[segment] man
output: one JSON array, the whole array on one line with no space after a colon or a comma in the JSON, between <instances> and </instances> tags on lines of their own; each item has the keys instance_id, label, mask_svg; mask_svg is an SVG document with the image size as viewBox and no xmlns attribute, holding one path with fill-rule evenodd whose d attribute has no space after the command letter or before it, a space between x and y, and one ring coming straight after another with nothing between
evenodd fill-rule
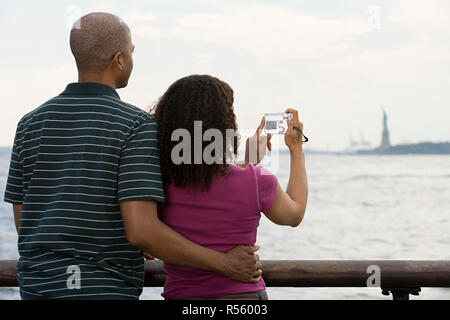
<instances>
[{"instance_id":1,"label":"man","mask_svg":"<svg viewBox=\"0 0 450 320\"><path fill-rule=\"evenodd\" d=\"M257 282L261 273L255 247L240 246L222 253L199 246L181 236L160 221L157 214L157 202L164 202L159 162L156 121L150 114L121 101L115 89L126 87L133 65L132 54L134 49L129 28L116 16L105 13L93 13L85 16L75 23L70 36L70 44L78 69L78 82L69 84L63 93L51 99L22 118L17 127L4 201L12 203L19 239L18 243L20 258L17 265L19 286L22 299L70 298L75 299L137 299L142 291L144 272L143 251L168 262L217 272L235 280L245 282Z\"/></svg>"}]
</instances>

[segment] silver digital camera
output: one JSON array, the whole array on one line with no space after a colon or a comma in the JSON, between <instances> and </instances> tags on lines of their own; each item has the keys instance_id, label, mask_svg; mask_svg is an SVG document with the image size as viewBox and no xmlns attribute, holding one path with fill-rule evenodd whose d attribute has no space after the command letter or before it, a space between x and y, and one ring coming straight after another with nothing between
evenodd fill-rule
<instances>
[{"instance_id":1,"label":"silver digital camera","mask_svg":"<svg viewBox=\"0 0 450 320\"><path fill-rule=\"evenodd\" d=\"M265 124L264 126L264 130L266 134L285 134L288 129L287 119L288 120L292 120L293 115L290 113L269 113L264 115Z\"/></svg>"}]
</instances>

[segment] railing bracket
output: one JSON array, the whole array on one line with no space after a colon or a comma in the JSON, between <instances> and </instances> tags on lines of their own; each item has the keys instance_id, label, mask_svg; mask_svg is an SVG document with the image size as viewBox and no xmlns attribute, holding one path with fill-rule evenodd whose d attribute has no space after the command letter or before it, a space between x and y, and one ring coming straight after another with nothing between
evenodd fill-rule
<instances>
[{"instance_id":1,"label":"railing bracket","mask_svg":"<svg viewBox=\"0 0 450 320\"><path fill-rule=\"evenodd\" d=\"M409 294L418 296L421 291L421 288L382 288L382 294L384 295L388 295L392 293L393 300L409 300Z\"/></svg>"}]
</instances>

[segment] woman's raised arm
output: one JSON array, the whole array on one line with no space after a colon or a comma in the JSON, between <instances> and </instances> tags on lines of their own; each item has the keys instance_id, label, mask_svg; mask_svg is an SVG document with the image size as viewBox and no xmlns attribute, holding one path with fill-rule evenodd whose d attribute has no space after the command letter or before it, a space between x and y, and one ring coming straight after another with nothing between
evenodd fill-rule
<instances>
[{"instance_id":1,"label":"woman's raised arm","mask_svg":"<svg viewBox=\"0 0 450 320\"><path fill-rule=\"evenodd\" d=\"M287 225L295 227L299 225L305 215L308 193L308 187L305 163L305 159L302 146L302 134L295 127L303 131L303 125L299 120L298 115L298 111L294 109L288 109L284 112L293 113L293 119L288 121L288 129L285 135L285 142L290 151L290 176L286 191L283 191L279 184L278 184L274 201L271 209L265 215L273 222L280 225Z\"/></svg>"}]
</instances>

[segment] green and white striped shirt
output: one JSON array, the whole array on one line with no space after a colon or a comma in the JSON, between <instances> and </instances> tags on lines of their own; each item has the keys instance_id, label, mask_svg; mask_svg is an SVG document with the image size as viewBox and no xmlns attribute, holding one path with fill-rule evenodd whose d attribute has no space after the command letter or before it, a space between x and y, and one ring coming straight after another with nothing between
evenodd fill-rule
<instances>
[{"instance_id":1,"label":"green and white striped shirt","mask_svg":"<svg viewBox=\"0 0 450 320\"><path fill-rule=\"evenodd\" d=\"M157 138L157 123L151 115L138 108L123 102L113 88L103 84L86 82L69 84L64 92L23 117L18 124L12 154L8 179L4 198L6 202L23 205L20 217L18 277L22 299L70 298L77 299L137 299L142 291L144 275L144 261L142 251L130 245L126 239L119 202L135 200L150 200L164 202Z\"/></svg>"}]
</instances>

